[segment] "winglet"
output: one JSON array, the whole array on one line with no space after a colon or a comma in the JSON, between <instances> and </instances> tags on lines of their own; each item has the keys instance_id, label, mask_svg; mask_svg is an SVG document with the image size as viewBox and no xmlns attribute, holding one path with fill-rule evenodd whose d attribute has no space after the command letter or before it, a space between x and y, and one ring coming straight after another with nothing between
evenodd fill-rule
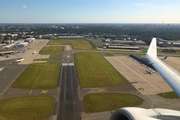
<instances>
[{"instance_id":1,"label":"winglet","mask_svg":"<svg viewBox=\"0 0 180 120\"><path fill-rule=\"evenodd\" d=\"M157 45L156 38L153 38L149 47L146 54L150 56L158 57L157 56Z\"/></svg>"}]
</instances>

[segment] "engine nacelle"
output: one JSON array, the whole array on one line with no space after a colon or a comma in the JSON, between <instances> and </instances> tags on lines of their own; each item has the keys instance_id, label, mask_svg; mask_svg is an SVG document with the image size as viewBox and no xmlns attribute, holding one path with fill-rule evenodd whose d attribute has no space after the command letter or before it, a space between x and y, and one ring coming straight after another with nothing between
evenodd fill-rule
<instances>
[{"instance_id":1,"label":"engine nacelle","mask_svg":"<svg viewBox=\"0 0 180 120\"><path fill-rule=\"evenodd\" d=\"M167 109L163 109L157 108L149 109L134 107L125 107L127 108L122 108L115 111L113 113L110 118L110 120L180 120L180 111L171 110Z\"/></svg>"}]
</instances>

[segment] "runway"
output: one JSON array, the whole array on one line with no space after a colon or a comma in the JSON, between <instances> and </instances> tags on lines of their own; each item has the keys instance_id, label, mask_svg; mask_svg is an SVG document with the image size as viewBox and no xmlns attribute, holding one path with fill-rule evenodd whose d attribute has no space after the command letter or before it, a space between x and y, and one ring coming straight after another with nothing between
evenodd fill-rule
<instances>
[{"instance_id":1,"label":"runway","mask_svg":"<svg viewBox=\"0 0 180 120\"><path fill-rule=\"evenodd\" d=\"M78 76L76 70L76 66L75 68L74 61L72 51L72 46L68 45L65 45L65 46L62 58L63 64L62 62L60 78L59 82L59 86L58 86L60 91L59 94L59 99L57 103L57 109L56 107L57 115L57 120L80 120L81 118L82 107L80 106L82 105L81 102L78 97Z\"/></svg>"},{"instance_id":2,"label":"runway","mask_svg":"<svg viewBox=\"0 0 180 120\"><path fill-rule=\"evenodd\" d=\"M81 102L78 97L77 84L77 76L76 71L74 66L62 66L61 73L62 71L62 76L59 83L60 90L59 101L58 113L57 120L80 120L81 118Z\"/></svg>"}]
</instances>

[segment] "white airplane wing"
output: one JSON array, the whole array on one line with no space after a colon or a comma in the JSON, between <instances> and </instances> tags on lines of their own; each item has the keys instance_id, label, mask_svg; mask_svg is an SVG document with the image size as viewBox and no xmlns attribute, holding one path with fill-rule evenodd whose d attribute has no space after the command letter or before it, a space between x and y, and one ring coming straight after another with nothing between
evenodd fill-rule
<instances>
[{"instance_id":1,"label":"white airplane wing","mask_svg":"<svg viewBox=\"0 0 180 120\"><path fill-rule=\"evenodd\" d=\"M171 67L157 57L157 45L156 38L153 38L146 54L146 57L148 60L152 65L158 72L163 78L170 86L178 95L179 97L180 95L180 73L176 71Z\"/></svg>"},{"instance_id":2,"label":"white airplane wing","mask_svg":"<svg viewBox=\"0 0 180 120\"><path fill-rule=\"evenodd\" d=\"M180 118L180 111L171 110L169 109L165 109L155 108L149 109L134 107L124 107L126 108L121 108L117 110L111 115L110 120L179 120Z\"/></svg>"},{"instance_id":3,"label":"white airplane wing","mask_svg":"<svg viewBox=\"0 0 180 120\"><path fill-rule=\"evenodd\" d=\"M110 118L110 120L117 120L121 119L130 120L179 120L180 118L180 111L171 110L167 109L158 109L160 108L147 109L135 107L124 107L126 108L121 108L113 112ZM156 38L153 38L148 50L146 54L146 57L148 60L159 73L163 78L171 87L180 97L180 73L179 73L169 66L164 62L157 57L157 53Z\"/></svg>"}]
</instances>

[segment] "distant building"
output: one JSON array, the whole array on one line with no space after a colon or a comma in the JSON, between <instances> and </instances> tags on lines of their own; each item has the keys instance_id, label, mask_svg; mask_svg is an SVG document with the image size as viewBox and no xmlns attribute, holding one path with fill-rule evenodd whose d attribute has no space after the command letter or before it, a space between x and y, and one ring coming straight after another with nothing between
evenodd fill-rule
<instances>
[{"instance_id":1,"label":"distant building","mask_svg":"<svg viewBox=\"0 0 180 120\"><path fill-rule=\"evenodd\" d=\"M36 39L34 38L28 38L25 40L23 41L26 42L30 43L34 41Z\"/></svg>"},{"instance_id":2,"label":"distant building","mask_svg":"<svg viewBox=\"0 0 180 120\"><path fill-rule=\"evenodd\" d=\"M18 47L24 47L28 45L28 42L22 42L16 45Z\"/></svg>"},{"instance_id":3,"label":"distant building","mask_svg":"<svg viewBox=\"0 0 180 120\"><path fill-rule=\"evenodd\" d=\"M4 44L0 44L0 49L4 49Z\"/></svg>"},{"instance_id":4,"label":"distant building","mask_svg":"<svg viewBox=\"0 0 180 120\"><path fill-rule=\"evenodd\" d=\"M54 37L53 34L44 34L43 36L42 34L42 39L52 39Z\"/></svg>"},{"instance_id":5,"label":"distant building","mask_svg":"<svg viewBox=\"0 0 180 120\"><path fill-rule=\"evenodd\" d=\"M134 46L124 46L116 44L104 43L103 48L112 49L124 49L135 50L139 50L141 48Z\"/></svg>"},{"instance_id":6,"label":"distant building","mask_svg":"<svg viewBox=\"0 0 180 120\"><path fill-rule=\"evenodd\" d=\"M131 46L114 46L110 45L112 46L108 46L108 48L113 49L123 49L136 50L140 50L140 48L139 47Z\"/></svg>"},{"instance_id":7,"label":"distant building","mask_svg":"<svg viewBox=\"0 0 180 120\"><path fill-rule=\"evenodd\" d=\"M2 56L10 54L14 54L15 51L3 51L5 52L0 52L0 56Z\"/></svg>"},{"instance_id":8,"label":"distant building","mask_svg":"<svg viewBox=\"0 0 180 120\"><path fill-rule=\"evenodd\" d=\"M145 45L147 44L143 41L137 41L123 40L114 40L110 42L114 44L128 45Z\"/></svg>"},{"instance_id":9,"label":"distant building","mask_svg":"<svg viewBox=\"0 0 180 120\"><path fill-rule=\"evenodd\" d=\"M33 38L33 35L26 35L27 38Z\"/></svg>"},{"instance_id":10,"label":"distant building","mask_svg":"<svg viewBox=\"0 0 180 120\"><path fill-rule=\"evenodd\" d=\"M107 39L103 41L106 42L110 43L111 41L111 39Z\"/></svg>"},{"instance_id":11,"label":"distant building","mask_svg":"<svg viewBox=\"0 0 180 120\"><path fill-rule=\"evenodd\" d=\"M161 47L172 47L170 46L175 47L180 47L180 41L160 41L156 43L158 44L157 45Z\"/></svg>"},{"instance_id":12,"label":"distant building","mask_svg":"<svg viewBox=\"0 0 180 120\"><path fill-rule=\"evenodd\" d=\"M84 38L84 36L58 36L58 38Z\"/></svg>"},{"instance_id":13,"label":"distant building","mask_svg":"<svg viewBox=\"0 0 180 120\"><path fill-rule=\"evenodd\" d=\"M42 37L42 35L35 35L34 37L37 39L41 39Z\"/></svg>"}]
</instances>

